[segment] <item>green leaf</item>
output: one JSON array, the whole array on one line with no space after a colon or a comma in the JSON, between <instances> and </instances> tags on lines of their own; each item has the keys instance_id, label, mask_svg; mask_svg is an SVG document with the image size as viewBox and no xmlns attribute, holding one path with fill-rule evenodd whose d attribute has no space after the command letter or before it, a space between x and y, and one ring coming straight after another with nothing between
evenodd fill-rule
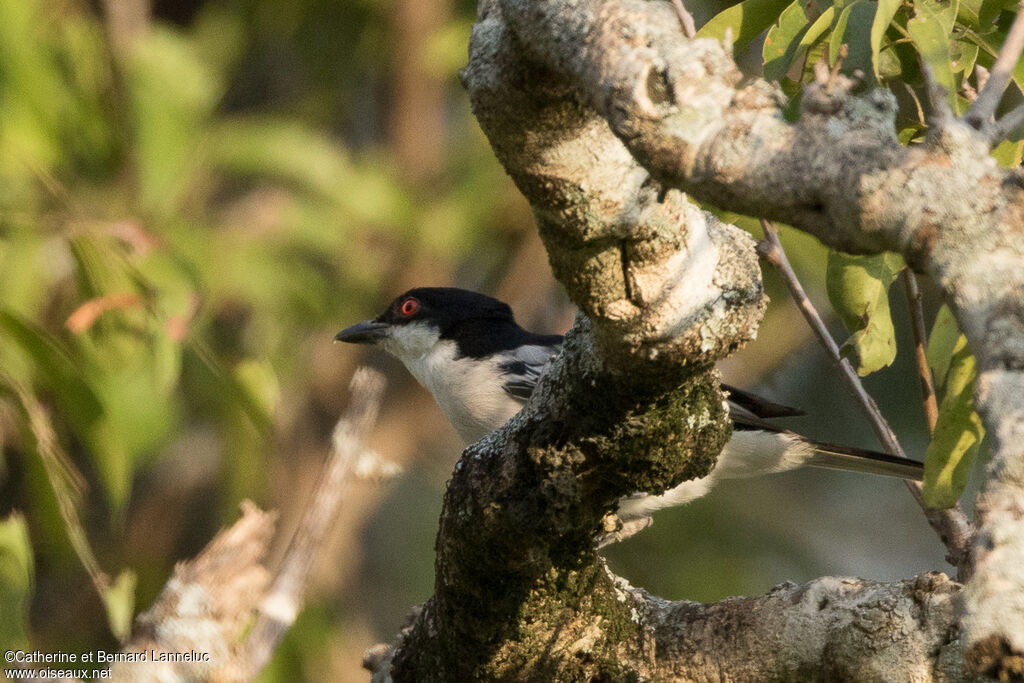
<instances>
[{"instance_id":1,"label":"green leaf","mask_svg":"<svg viewBox=\"0 0 1024 683\"><path fill-rule=\"evenodd\" d=\"M82 233L69 240L69 245L77 267L76 273L81 294L86 299L117 293L134 293L136 289L123 249L114 240L87 233Z\"/></svg>"},{"instance_id":2,"label":"green leaf","mask_svg":"<svg viewBox=\"0 0 1024 683\"><path fill-rule=\"evenodd\" d=\"M905 265L902 258L893 252L872 256L854 256L830 250L828 255L827 290L830 301L852 334L845 344L856 352L856 365L859 376L864 376L892 364L897 350L888 297L888 289Z\"/></svg>"},{"instance_id":3,"label":"green leaf","mask_svg":"<svg viewBox=\"0 0 1024 683\"><path fill-rule=\"evenodd\" d=\"M929 507L946 508L954 506L967 483L975 455L984 436L984 430L980 418L974 409L973 389L976 376L975 360L964 338L961 334L953 354L946 377L945 390L935 431L926 452L923 496Z\"/></svg>"},{"instance_id":4,"label":"green leaf","mask_svg":"<svg viewBox=\"0 0 1024 683\"><path fill-rule=\"evenodd\" d=\"M31 544L25 519L20 513L15 512L0 522L0 650L28 649L28 607L33 588L34 564Z\"/></svg>"},{"instance_id":5,"label":"green leaf","mask_svg":"<svg viewBox=\"0 0 1024 683\"><path fill-rule=\"evenodd\" d=\"M962 24L972 29L977 30L981 27L979 18L982 4L982 0L960 0L956 19L958 23Z\"/></svg>"},{"instance_id":6,"label":"green leaf","mask_svg":"<svg viewBox=\"0 0 1024 683\"><path fill-rule=\"evenodd\" d=\"M825 38L821 38L811 44L805 55L801 58L803 62L803 67L799 77L799 83L804 84L812 81L814 76L813 71L815 64L822 61L827 61L828 42ZM784 82L789 81L788 77Z\"/></svg>"},{"instance_id":7,"label":"green leaf","mask_svg":"<svg viewBox=\"0 0 1024 683\"><path fill-rule=\"evenodd\" d=\"M113 634L117 637L119 641L124 642L130 634L131 626L134 613L136 584L137 580L135 573L129 570L123 570L113 584L106 587L102 592L102 598L106 612L109 625Z\"/></svg>"},{"instance_id":8,"label":"green leaf","mask_svg":"<svg viewBox=\"0 0 1024 683\"><path fill-rule=\"evenodd\" d=\"M871 72L873 57L869 29L872 25L877 8L875 3L864 0L857 0L844 8L830 36L830 63L834 64L838 62L841 45L847 45L847 54L842 64L842 71L847 74L859 70L866 74Z\"/></svg>"},{"instance_id":9,"label":"green leaf","mask_svg":"<svg viewBox=\"0 0 1024 683\"><path fill-rule=\"evenodd\" d=\"M908 145L917 138L918 142L923 136L924 126L917 122L912 122L907 124L907 126L899 131L897 135L898 142L903 145Z\"/></svg>"},{"instance_id":10,"label":"green leaf","mask_svg":"<svg viewBox=\"0 0 1024 683\"><path fill-rule=\"evenodd\" d=\"M957 322L948 306L943 305L938 312L929 337L926 356L937 389L941 390L944 385L954 350L961 335Z\"/></svg>"},{"instance_id":11,"label":"green leaf","mask_svg":"<svg viewBox=\"0 0 1024 683\"><path fill-rule=\"evenodd\" d=\"M836 7L828 7L811 25L801 39L798 46L798 55L812 46L813 46L818 39L830 29L835 18L836 14Z\"/></svg>"},{"instance_id":12,"label":"green leaf","mask_svg":"<svg viewBox=\"0 0 1024 683\"><path fill-rule=\"evenodd\" d=\"M267 437L272 433L273 425L270 414L274 407L271 402L276 400L276 380L271 381L273 374L269 368L265 368L266 375L261 377L261 371L242 370L241 372L229 371L213 353L197 340L191 339L184 348L195 356L221 392L244 413L253 426L262 436ZM238 375L252 374L254 378L247 377L243 380ZM267 379L261 388L260 381ZM259 392L264 392L262 396L256 396ZM249 382L249 387L243 382Z\"/></svg>"},{"instance_id":13,"label":"green leaf","mask_svg":"<svg viewBox=\"0 0 1024 683\"><path fill-rule=\"evenodd\" d=\"M734 51L738 53L743 50L768 27L779 18L780 13L786 8L789 0L746 0L721 12L714 17L698 31L697 37L724 40L727 27L732 29Z\"/></svg>"},{"instance_id":14,"label":"green leaf","mask_svg":"<svg viewBox=\"0 0 1024 683\"><path fill-rule=\"evenodd\" d=\"M972 73L980 50L977 45L966 41L954 41L952 52L952 61L951 63L954 73L963 73L965 78Z\"/></svg>"},{"instance_id":15,"label":"green leaf","mask_svg":"<svg viewBox=\"0 0 1024 683\"><path fill-rule=\"evenodd\" d=\"M801 42L809 27L808 17L800 0L796 0L785 9L777 22L768 32L762 52L764 79L771 81L777 81L782 79L800 54Z\"/></svg>"},{"instance_id":16,"label":"green leaf","mask_svg":"<svg viewBox=\"0 0 1024 683\"><path fill-rule=\"evenodd\" d=\"M981 0L977 13L980 27L983 30L987 30L1003 11L1015 8L1017 4L1017 0Z\"/></svg>"},{"instance_id":17,"label":"green leaf","mask_svg":"<svg viewBox=\"0 0 1024 683\"><path fill-rule=\"evenodd\" d=\"M1006 39L1009 23L984 33L968 30L964 32L964 37L978 45L980 49L977 61L987 68L991 68L1000 49ZM1013 81L1020 90L1024 91L1024 60L1018 59L1011 72L1011 77Z\"/></svg>"},{"instance_id":18,"label":"green leaf","mask_svg":"<svg viewBox=\"0 0 1024 683\"><path fill-rule=\"evenodd\" d=\"M991 156L1003 167L1010 168L1020 165L1022 160L1022 153L1024 153L1024 141L1004 140L990 152Z\"/></svg>"},{"instance_id":19,"label":"green leaf","mask_svg":"<svg viewBox=\"0 0 1024 683\"><path fill-rule=\"evenodd\" d=\"M950 40L958 4L956 0L919 0L914 4L915 16L907 23L907 31L917 47L921 58L932 70L935 81L945 89L948 101L955 111L960 107L956 95L958 90L951 57Z\"/></svg>"},{"instance_id":20,"label":"green leaf","mask_svg":"<svg viewBox=\"0 0 1024 683\"><path fill-rule=\"evenodd\" d=\"M888 28L898 10L902 4L902 0L878 0L877 8L872 21L870 36L870 42L873 66L876 79L881 79L880 56L882 42Z\"/></svg>"}]
</instances>

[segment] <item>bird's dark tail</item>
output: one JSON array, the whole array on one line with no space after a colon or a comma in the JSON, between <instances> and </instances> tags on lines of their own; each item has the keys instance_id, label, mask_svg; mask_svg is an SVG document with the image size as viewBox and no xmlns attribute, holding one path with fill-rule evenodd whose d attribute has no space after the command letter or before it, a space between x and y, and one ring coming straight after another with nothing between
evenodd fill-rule
<instances>
[{"instance_id":1,"label":"bird's dark tail","mask_svg":"<svg viewBox=\"0 0 1024 683\"><path fill-rule=\"evenodd\" d=\"M804 464L816 467L889 476L916 481L923 480L923 464L917 461L898 457L870 450L813 441L807 441L815 450L814 455Z\"/></svg>"}]
</instances>

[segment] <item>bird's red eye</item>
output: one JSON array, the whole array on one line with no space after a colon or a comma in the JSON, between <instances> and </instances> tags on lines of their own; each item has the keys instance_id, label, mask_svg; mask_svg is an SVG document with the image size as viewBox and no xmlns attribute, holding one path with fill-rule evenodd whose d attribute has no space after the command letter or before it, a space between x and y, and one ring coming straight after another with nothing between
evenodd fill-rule
<instances>
[{"instance_id":1,"label":"bird's red eye","mask_svg":"<svg viewBox=\"0 0 1024 683\"><path fill-rule=\"evenodd\" d=\"M417 300L413 298L409 298L404 301L401 306L401 313L405 316L410 316L414 314L419 309L419 304Z\"/></svg>"}]
</instances>

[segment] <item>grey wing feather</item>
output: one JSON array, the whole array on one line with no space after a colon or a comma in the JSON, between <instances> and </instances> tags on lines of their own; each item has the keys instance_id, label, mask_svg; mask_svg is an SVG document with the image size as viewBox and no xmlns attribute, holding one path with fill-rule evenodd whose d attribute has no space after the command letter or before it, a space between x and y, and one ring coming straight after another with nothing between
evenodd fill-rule
<instances>
[{"instance_id":1,"label":"grey wing feather","mask_svg":"<svg viewBox=\"0 0 1024 683\"><path fill-rule=\"evenodd\" d=\"M503 387L506 393L520 401L524 402L530 397L540 378L547 370L551 362L560 350L560 346L524 345L516 349L513 357L503 362L500 367L504 374L504 382Z\"/></svg>"},{"instance_id":2,"label":"grey wing feather","mask_svg":"<svg viewBox=\"0 0 1024 683\"><path fill-rule=\"evenodd\" d=\"M804 411L780 404L774 403L754 394L723 383L722 388L727 392L730 417L735 429L760 429L772 432L780 432L785 430L767 420L773 418L805 415Z\"/></svg>"},{"instance_id":3,"label":"grey wing feather","mask_svg":"<svg viewBox=\"0 0 1024 683\"><path fill-rule=\"evenodd\" d=\"M755 415L761 418L770 418L800 416L807 414L803 410L770 401L751 392L723 383L721 388L727 392L731 403L745 408L747 413Z\"/></svg>"}]
</instances>

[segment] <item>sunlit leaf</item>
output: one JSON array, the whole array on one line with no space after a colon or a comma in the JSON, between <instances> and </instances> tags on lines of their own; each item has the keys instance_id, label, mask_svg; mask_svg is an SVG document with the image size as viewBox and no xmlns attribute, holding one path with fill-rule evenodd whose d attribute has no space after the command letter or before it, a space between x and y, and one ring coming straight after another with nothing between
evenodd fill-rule
<instances>
[{"instance_id":1,"label":"sunlit leaf","mask_svg":"<svg viewBox=\"0 0 1024 683\"><path fill-rule=\"evenodd\" d=\"M949 369L952 356L961 335L956 319L947 305L943 305L939 310L929 336L926 356L937 388L941 390L945 383L947 373Z\"/></svg>"},{"instance_id":2,"label":"sunlit leaf","mask_svg":"<svg viewBox=\"0 0 1024 683\"><path fill-rule=\"evenodd\" d=\"M981 0L977 12L980 28L984 30L988 29L996 20L1003 11L1015 9L1018 4L1017 0Z\"/></svg>"},{"instance_id":3,"label":"sunlit leaf","mask_svg":"<svg viewBox=\"0 0 1024 683\"><path fill-rule=\"evenodd\" d=\"M935 82L944 88L950 104L956 111L960 106L956 96L958 88L953 68L950 41L958 4L956 0L918 0L914 5L915 16L907 23L907 30L916 45L922 60L931 68Z\"/></svg>"},{"instance_id":4,"label":"sunlit leaf","mask_svg":"<svg viewBox=\"0 0 1024 683\"><path fill-rule=\"evenodd\" d=\"M782 79L800 54L801 41L811 26L801 0L796 0L782 12L777 23L769 30L762 50L764 79L772 81L777 81Z\"/></svg>"},{"instance_id":5,"label":"sunlit leaf","mask_svg":"<svg viewBox=\"0 0 1024 683\"><path fill-rule=\"evenodd\" d=\"M953 44L952 60L951 65L955 73L963 73L965 78L972 73L979 53L979 49L977 45L963 41L955 41Z\"/></svg>"},{"instance_id":6,"label":"sunlit leaf","mask_svg":"<svg viewBox=\"0 0 1024 683\"><path fill-rule=\"evenodd\" d=\"M809 27L800 40L797 53L810 47L824 34L831 28L836 16L836 7L828 7Z\"/></svg>"},{"instance_id":7,"label":"sunlit leaf","mask_svg":"<svg viewBox=\"0 0 1024 683\"><path fill-rule=\"evenodd\" d=\"M8 651L18 649L28 649L28 606L33 589L34 571L34 560L26 522L20 513L14 512L0 522L0 650Z\"/></svg>"},{"instance_id":8,"label":"sunlit leaf","mask_svg":"<svg viewBox=\"0 0 1024 683\"><path fill-rule=\"evenodd\" d=\"M153 388L160 394L167 395L176 384L181 373L182 359L182 350L180 341L173 339L166 334L164 330L154 330L152 342L153 374Z\"/></svg>"},{"instance_id":9,"label":"sunlit leaf","mask_svg":"<svg viewBox=\"0 0 1024 683\"><path fill-rule=\"evenodd\" d=\"M1020 165L1022 160L1022 154L1024 154L1024 140L1004 140L990 152L991 156L1003 167L1010 168Z\"/></svg>"},{"instance_id":10,"label":"sunlit leaf","mask_svg":"<svg viewBox=\"0 0 1024 683\"><path fill-rule=\"evenodd\" d=\"M1009 23L1001 21L997 27L986 32L966 31L963 37L979 46L977 62L990 69L1007 35ZM1018 59L1011 71L1011 77L1018 89L1024 91L1024 60ZM984 15L986 11L986 6L983 2L982 11ZM986 20L983 15L981 21L984 26ZM1004 15L1005 18L1012 15Z\"/></svg>"},{"instance_id":11,"label":"sunlit leaf","mask_svg":"<svg viewBox=\"0 0 1024 683\"><path fill-rule=\"evenodd\" d=\"M909 124L898 132L897 137L901 145L907 145L911 143L911 141L920 140L925 129L923 124L916 122Z\"/></svg>"},{"instance_id":12,"label":"sunlit leaf","mask_svg":"<svg viewBox=\"0 0 1024 683\"><path fill-rule=\"evenodd\" d=\"M129 570L123 570L113 584L106 587L102 592L102 599L111 631L119 641L125 641L130 634L135 602L135 594L137 579L135 573Z\"/></svg>"},{"instance_id":13,"label":"sunlit leaf","mask_svg":"<svg viewBox=\"0 0 1024 683\"><path fill-rule=\"evenodd\" d=\"M966 486L975 455L984 435L981 419L975 411L973 389L976 376L975 360L964 337L960 336L950 362L937 424L925 456L924 497L929 507L948 508L955 504Z\"/></svg>"},{"instance_id":14,"label":"sunlit leaf","mask_svg":"<svg viewBox=\"0 0 1024 683\"><path fill-rule=\"evenodd\" d=\"M982 0L959 0L959 4L956 18L957 22L975 30L980 29L980 20L979 18L982 4Z\"/></svg>"},{"instance_id":15,"label":"sunlit leaf","mask_svg":"<svg viewBox=\"0 0 1024 683\"><path fill-rule=\"evenodd\" d=\"M846 345L855 351L858 375L865 376L891 364L895 358L897 349L888 296L888 289L905 265L900 256L889 252L874 256L854 256L829 250L827 273L827 290L830 301L852 334Z\"/></svg>"},{"instance_id":16,"label":"sunlit leaf","mask_svg":"<svg viewBox=\"0 0 1024 683\"><path fill-rule=\"evenodd\" d=\"M876 3L865 0L856 0L844 8L837 21L830 38L830 64L838 63L841 45L846 45L847 54L842 63L842 70L846 73L852 73L857 70L869 75L872 70L872 55L870 29L877 7Z\"/></svg>"},{"instance_id":17,"label":"sunlit leaf","mask_svg":"<svg viewBox=\"0 0 1024 683\"><path fill-rule=\"evenodd\" d=\"M789 0L747 0L732 6L716 15L697 32L698 37L724 39L727 28L732 30L734 50L738 52L743 50L768 27L778 19L780 14L787 6Z\"/></svg>"},{"instance_id":18,"label":"sunlit leaf","mask_svg":"<svg viewBox=\"0 0 1024 683\"><path fill-rule=\"evenodd\" d=\"M902 3L902 0L878 0L876 12L872 20L870 35L870 41L875 77L881 80L882 74L880 66L880 54L883 39L889 26Z\"/></svg>"},{"instance_id":19,"label":"sunlit leaf","mask_svg":"<svg viewBox=\"0 0 1024 683\"><path fill-rule=\"evenodd\" d=\"M121 294L132 293L136 290L122 250L114 240L87 233L82 233L69 240L72 255L76 261L79 286L83 299L99 298L111 294Z\"/></svg>"}]
</instances>

